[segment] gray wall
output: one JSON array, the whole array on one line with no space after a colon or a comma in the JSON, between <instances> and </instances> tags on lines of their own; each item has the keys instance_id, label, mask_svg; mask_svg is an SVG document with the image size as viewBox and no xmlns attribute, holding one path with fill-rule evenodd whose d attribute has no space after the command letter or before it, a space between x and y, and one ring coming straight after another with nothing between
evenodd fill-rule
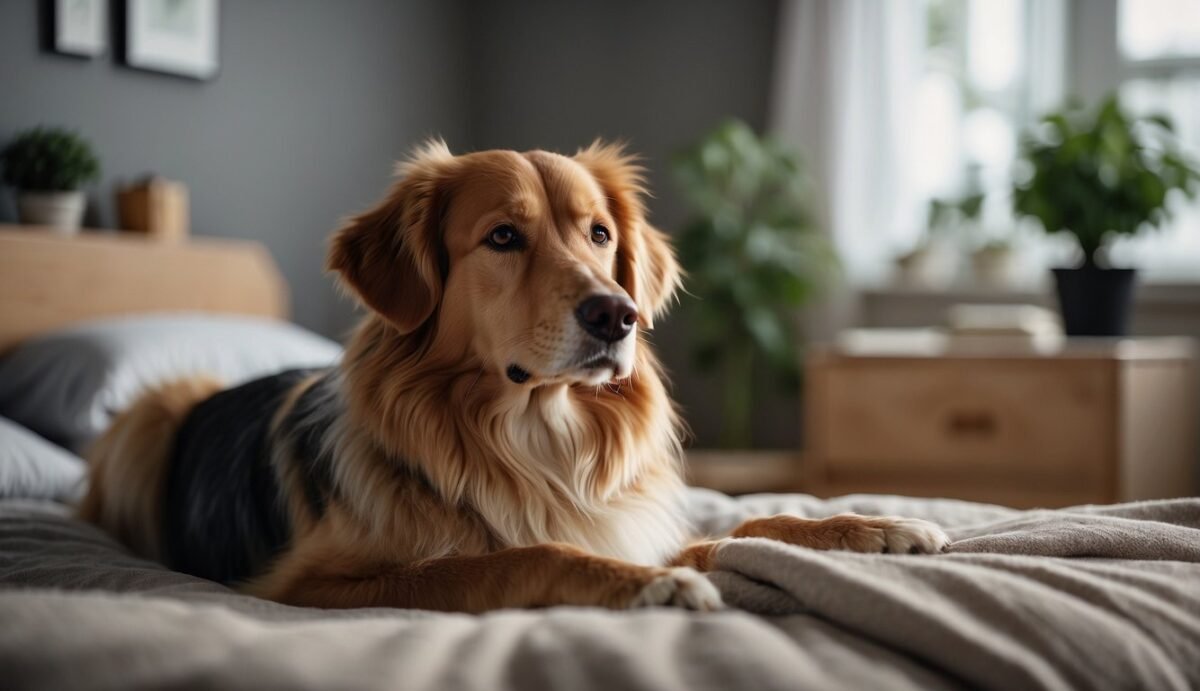
<instances>
[{"instance_id":1,"label":"gray wall","mask_svg":"<svg viewBox=\"0 0 1200 691\"><path fill-rule=\"evenodd\" d=\"M472 110L471 132L476 147L545 148L571 152L598 136L624 139L645 158L657 198L651 207L659 224L672 227L683 220L683 209L667 174L668 157L728 117L739 117L758 127L764 126L773 57L777 2L713 0L622 0L575 2L556 0L525 0L521 2L475 2L470 13Z\"/></svg>"},{"instance_id":2,"label":"gray wall","mask_svg":"<svg viewBox=\"0 0 1200 691\"><path fill-rule=\"evenodd\" d=\"M612 0L608 2L564 2L560 0L527 0L523 2L475 2L469 16L472 51L472 143L483 148L547 148L569 152L599 136L624 139L645 158L655 196L650 205L653 221L665 231L676 232L687 214L669 178L669 157L727 117L736 116L761 129L765 123L774 49L778 2L762 0ZM686 326L676 316L656 325L654 340L673 375L675 398L683 407L700 446L715 444L720 427L720 390L713 379L690 371ZM794 396L772 396L773 387L766 385L755 434L758 445L793 446L799 442L799 406Z\"/></svg>"},{"instance_id":3,"label":"gray wall","mask_svg":"<svg viewBox=\"0 0 1200 691\"><path fill-rule=\"evenodd\" d=\"M349 304L336 297L321 269L324 241L339 217L374 201L385 187L392 161L427 134L442 133L455 151L492 147L573 150L598 136L627 139L651 169L653 220L666 231L676 231L686 214L667 175L668 156L729 116L741 117L757 127L765 123L777 0L550 1L422 0L413 2L224 0L221 21L221 74L210 82L198 82L123 68L110 56L88 62L39 51L35 1L0 2L0 142L17 130L42 122L76 127L93 141L103 161L105 177L93 190L94 223L111 227L113 183L154 171L190 185L194 234L257 238L268 245L292 286L295 319L304 326L335 336L353 322ZM670 318L657 327L655 339L676 381L675 393L703 445L713 442L719 429L719 390L710 379L689 372L685 326ZM767 400L757 439L765 445L793 445L797 434L795 399ZM0 220L12 220L12 207L0 201Z\"/></svg>"},{"instance_id":4,"label":"gray wall","mask_svg":"<svg viewBox=\"0 0 1200 691\"><path fill-rule=\"evenodd\" d=\"M454 140L467 130L460 6L452 2L223 1L220 28L220 74L213 81L201 82L124 68L111 55L89 61L41 52L38 43L37 2L18 0L0 3L0 142L22 128L41 123L73 126L92 141L102 160L104 179L92 189L92 222L109 228L117 223L112 208L113 183L153 171L185 182L190 188L194 234L254 238L267 244L291 285L295 320L307 327L334 335L350 323L350 306L336 297L322 268L325 239L342 215L371 203L385 189L393 160L420 137L441 131ZM0 221L15 219L10 198L0 208Z\"/></svg>"}]
</instances>

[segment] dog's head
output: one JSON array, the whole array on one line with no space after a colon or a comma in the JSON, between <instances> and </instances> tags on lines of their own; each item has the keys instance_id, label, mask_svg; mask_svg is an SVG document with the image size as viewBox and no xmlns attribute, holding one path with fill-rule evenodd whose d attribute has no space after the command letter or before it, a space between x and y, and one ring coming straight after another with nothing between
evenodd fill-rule
<instances>
[{"instance_id":1,"label":"dog's head","mask_svg":"<svg viewBox=\"0 0 1200 691\"><path fill-rule=\"evenodd\" d=\"M487 151L454 157L441 141L425 145L398 169L398 181L381 205L352 219L333 238L327 265L360 300L401 334L422 334L441 356L465 361L472 360L521 386L556 382L597 384L631 375L639 327L646 328L664 310L679 284L680 271L664 235L645 222L642 169L618 146L597 143L571 157L545 152Z\"/></svg>"}]
</instances>

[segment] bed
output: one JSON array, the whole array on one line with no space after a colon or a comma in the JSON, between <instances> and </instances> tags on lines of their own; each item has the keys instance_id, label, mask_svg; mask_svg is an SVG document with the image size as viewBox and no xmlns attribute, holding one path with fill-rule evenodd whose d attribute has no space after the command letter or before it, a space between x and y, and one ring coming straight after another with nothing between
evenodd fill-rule
<instances>
[{"instance_id":1,"label":"bed","mask_svg":"<svg viewBox=\"0 0 1200 691\"><path fill-rule=\"evenodd\" d=\"M318 689L731 688L775 689L1108 688L1186 689L1200 687L1200 501L1195 498L1031 512L957 501L862 495L823 500L804 495L763 495L735 498L696 488L689 496L692 517L701 531L718 532L749 516L786 511L815 518L844 511L905 515L940 522L954 540L948 554L933 556L817 552L756 539L739 540L720 550L711 578L732 608L724 612L694 613L665 609L619 612L567 607L472 616L392 609L333 611L289 607L254 599L133 556L107 535L71 517L69 502L78 495L83 468L74 452L155 372L121 373L96 385L84 374L130 350L143 368L142 348L163 346L199 361L248 341L258 342L286 362L217 359L235 378L272 365L336 358L336 346L285 324L287 294L267 256L256 245L238 244L160 246L118 238L55 239L0 229L0 351L0 444L0 686L6 689L123 689L178 687ZM42 401L35 415L32 390L74 368L78 375ZM106 400L79 405L86 386L112 387L115 380L124 388ZM81 306L78 276L63 282L64 267L76 267L95 288ZM239 289L206 288L214 277ZM63 421L57 406L75 407Z\"/></svg>"}]
</instances>

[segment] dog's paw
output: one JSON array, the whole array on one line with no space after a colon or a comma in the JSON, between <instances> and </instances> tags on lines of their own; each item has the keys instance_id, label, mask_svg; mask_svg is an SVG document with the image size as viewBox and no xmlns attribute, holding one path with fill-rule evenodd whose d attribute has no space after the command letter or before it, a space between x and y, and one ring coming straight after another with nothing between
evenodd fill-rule
<instances>
[{"instance_id":1,"label":"dog's paw","mask_svg":"<svg viewBox=\"0 0 1200 691\"><path fill-rule=\"evenodd\" d=\"M846 517L854 520L847 526L842 536L842 549L859 552L912 554L923 553L927 554L943 552L951 541L941 528L935 524L925 520L895 517Z\"/></svg>"},{"instance_id":2,"label":"dog's paw","mask_svg":"<svg viewBox=\"0 0 1200 691\"><path fill-rule=\"evenodd\" d=\"M719 592L704 575L693 569L685 567L670 568L667 573L657 577L642 589L630 604L631 608L662 606L676 607L701 611L713 611L723 609L724 605Z\"/></svg>"}]
</instances>

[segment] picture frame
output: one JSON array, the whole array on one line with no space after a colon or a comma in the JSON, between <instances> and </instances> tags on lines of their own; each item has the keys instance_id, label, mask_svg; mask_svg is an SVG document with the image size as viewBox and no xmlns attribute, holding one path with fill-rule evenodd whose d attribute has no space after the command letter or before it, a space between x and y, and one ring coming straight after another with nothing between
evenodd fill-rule
<instances>
[{"instance_id":1,"label":"picture frame","mask_svg":"<svg viewBox=\"0 0 1200 691\"><path fill-rule=\"evenodd\" d=\"M107 0L55 0L53 6L53 18L51 32L51 47L53 51L61 54L87 58L93 58L104 55L108 48L108 15L109 9Z\"/></svg>"},{"instance_id":2,"label":"picture frame","mask_svg":"<svg viewBox=\"0 0 1200 691\"><path fill-rule=\"evenodd\" d=\"M219 70L218 48L219 0L126 0L124 22L124 63L130 67L201 80L214 78Z\"/></svg>"}]
</instances>

